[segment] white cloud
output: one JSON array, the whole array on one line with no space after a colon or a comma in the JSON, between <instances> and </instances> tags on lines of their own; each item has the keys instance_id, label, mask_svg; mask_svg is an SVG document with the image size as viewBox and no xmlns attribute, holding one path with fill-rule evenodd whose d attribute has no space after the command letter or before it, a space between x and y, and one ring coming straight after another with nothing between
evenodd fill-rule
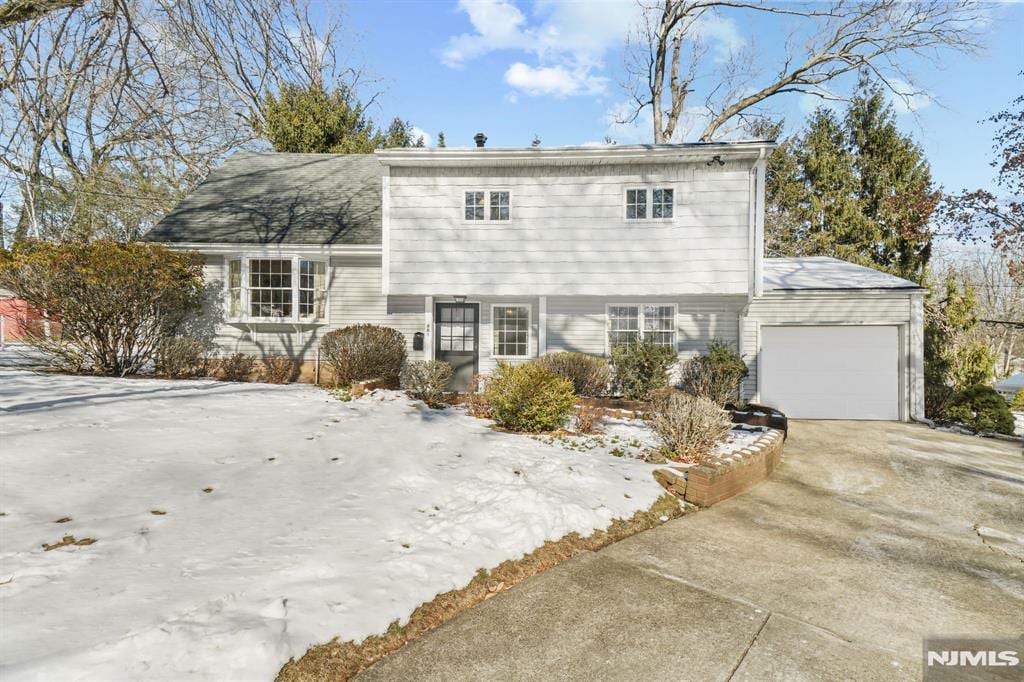
<instances>
[{"instance_id":1,"label":"white cloud","mask_svg":"<svg viewBox=\"0 0 1024 682\"><path fill-rule=\"evenodd\" d=\"M465 62L495 50L514 48L526 49L531 39L521 28L527 19L514 4L505 0L480 0L476 1L460 0L458 8L467 13L476 33L470 34L463 34L453 37L442 52L442 62L448 66L455 68L461 67Z\"/></svg>"},{"instance_id":2,"label":"white cloud","mask_svg":"<svg viewBox=\"0 0 1024 682\"><path fill-rule=\"evenodd\" d=\"M514 50L532 56L537 62L530 64L521 59L514 61L506 71L505 78L509 85L523 94L561 97L600 94L606 91L608 79L597 74L604 66L603 58L607 51L623 42L639 11L634 0L614 0L602 4L597 12L592 4L559 0L537 0L533 6L532 22L511 0L460 0L458 9L466 13L475 32L453 36L440 54L442 62L453 68L460 68L473 59L495 51Z\"/></svg>"},{"instance_id":3,"label":"white cloud","mask_svg":"<svg viewBox=\"0 0 1024 682\"><path fill-rule=\"evenodd\" d=\"M421 128L415 125L411 127L411 132L413 140L415 140L422 137L425 146L429 147L433 146L434 140L432 135Z\"/></svg>"},{"instance_id":4,"label":"white cloud","mask_svg":"<svg viewBox=\"0 0 1024 682\"><path fill-rule=\"evenodd\" d=\"M622 47L628 34L641 20L642 10L636 0L605 0L599 4L569 0L534 0L530 14L526 14L514 0L459 0L459 11L465 12L474 31L453 36L441 52L441 62L453 68L461 68L469 61L492 52L510 50L530 55L534 60L520 58L513 61L506 71L505 80L514 89L526 95L564 97L580 95L597 95L606 93L609 79L601 75L606 53ZM699 37L713 48L716 60L725 60L746 45L738 26L732 19L708 14L701 18L696 27Z\"/></svg>"},{"instance_id":5,"label":"white cloud","mask_svg":"<svg viewBox=\"0 0 1024 682\"><path fill-rule=\"evenodd\" d=\"M606 90L607 78L592 75L589 69L581 67L571 70L563 66L543 67L533 67L521 62L516 62L509 67L505 74L505 80L508 85L531 96L550 95L561 98L573 95L602 93Z\"/></svg>"},{"instance_id":6,"label":"white cloud","mask_svg":"<svg viewBox=\"0 0 1024 682\"><path fill-rule=\"evenodd\" d=\"M889 82L896 92L891 92L890 97L893 107L897 114L914 113L931 105L934 101L931 95L903 80L890 78Z\"/></svg>"},{"instance_id":7,"label":"white cloud","mask_svg":"<svg viewBox=\"0 0 1024 682\"><path fill-rule=\"evenodd\" d=\"M724 61L734 54L738 52L746 46L746 40L741 36L738 26L733 19L713 14L704 14L694 25L694 31L704 43L713 45L715 50L715 58L720 61Z\"/></svg>"}]
</instances>

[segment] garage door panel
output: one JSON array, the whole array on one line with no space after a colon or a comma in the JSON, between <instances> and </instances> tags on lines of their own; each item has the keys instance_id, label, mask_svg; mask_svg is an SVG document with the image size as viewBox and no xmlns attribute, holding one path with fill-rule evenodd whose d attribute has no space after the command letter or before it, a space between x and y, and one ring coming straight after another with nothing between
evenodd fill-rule
<instances>
[{"instance_id":1,"label":"garage door panel","mask_svg":"<svg viewBox=\"0 0 1024 682\"><path fill-rule=\"evenodd\" d=\"M894 420L899 418L899 344L898 327L892 326L763 326L761 333L761 400L795 418L848 419L871 419Z\"/></svg>"}]
</instances>

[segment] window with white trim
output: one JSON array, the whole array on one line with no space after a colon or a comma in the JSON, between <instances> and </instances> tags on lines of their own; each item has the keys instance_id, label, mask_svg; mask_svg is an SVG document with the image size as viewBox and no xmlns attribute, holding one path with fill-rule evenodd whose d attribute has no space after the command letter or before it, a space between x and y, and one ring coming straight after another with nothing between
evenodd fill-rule
<instances>
[{"instance_id":1,"label":"window with white trim","mask_svg":"<svg viewBox=\"0 0 1024 682\"><path fill-rule=\"evenodd\" d=\"M510 193L507 191L492 191L490 194L490 220L510 220Z\"/></svg>"},{"instance_id":2,"label":"window with white trim","mask_svg":"<svg viewBox=\"0 0 1024 682\"><path fill-rule=\"evenodd\" d=\"M242 259L232 259L228 261L228 297L227 313L228 317L233 319L241 316L242 274Z\"/></svg>"},{"instance_id":3,"label":"window with white trim","mask_svg":"<svg viewBox=\"0 0 1024 682\"><path fill-rule=\"evenodd\" d=\"M530 317L530 305L493 305L492 310L493 344L492 355L499 357L529 357Z\"/></svg>"},{"instance_id":4,"label":"window with white trim","mask_svg":"<svg viewBox=\"0 0 1024 682\"><path fill-rule=\"evenodd\" d=\"M657 188L652 191L652 218L658 219L663 218L673 218L674 196L674 190L667 188Z\"/></svg>"},{"instance_id":5,"label":"window with white trim","mask_svg":"<svg viewBox=\"0 0 1024 682\"><path fill-rule=\"evenodd\" d=\"M470 221L485 220L484 191L467 191L465 194L465 220Z\"/></svg>"},{"instance_id":6,"label":"window with white trim","mask_svg":"<svg viewBox=\"0 0 1024 682\"><path fill-rule=\"evenodd\" d=\"M625 216L627 220L643 220L647 219L660 220L671 220L674 215L674 189L662 187L654 188L639 188L625 189Z\"/></svg>"},{"instance_id":7,"label":"window with white trim","mask_svg":"<svg viewBox=\"0 0 1024 682\"><path fill-rule=\"evenodd\" d=\"M647 219L647 193L646 189L630 189L626 191L626 218L632 220Z\"/></svg>"},{"instance_id":8,"label":"window with white trim","mask_svg":"<svg viewBox=\"0 0 1024 682\"><path fill-rule=\"evenodd\" d=\"M480 190L464 191L464 220L469 221L508 221L511 217L511 198L509 190L484 191Z\"/></svg>"},{"instance_id":9,"label":"window with white trim","mask_svg":"<svg viewBox=\"0 0 1024 682\"><path fill-rule=\"evenodd\" d=\"M327 265L325 261L305 259L296 256L288 257L243 257L227 258L226 297L225 313L228 319L238 321L261 320L283 322L305 322L326 320L327 316L326 302L327 292Z\"/></svg>"},{"instance_id":10,"label":"window with white trim","mask_svg":"<svg viewBox=\"0 0 1024 682\"><path fill-rule=\"evenodd\" d=\"M659 346L675 348L676 344L675 305L659 304L633 304L629 305L608 305L608 346L628 345L642 341L649 341Z\"/></svg>"},{"instance_id":11,"label":"window with white trim","mask_svg":"<svg viewBox=\"0 0 1024 682\"><path fill-rule=\"evenodd\" d=\"M300 260L299 287L299 319L321 319L326 317L325 312L326 288L325 284L326 276L326 264L322 261Z\"/></svg>"},{"instance_id":12,"label":"window with white trim","mask_svg":"<svg viewBox=\"0 0 1024 682\"><path fill-rule=\"evenodd\" d=\"M288 259L260 259L249 259L249 317L254 318L291 318L293 302L292 281L292 261Z\"/></svg>"}]
</instances>

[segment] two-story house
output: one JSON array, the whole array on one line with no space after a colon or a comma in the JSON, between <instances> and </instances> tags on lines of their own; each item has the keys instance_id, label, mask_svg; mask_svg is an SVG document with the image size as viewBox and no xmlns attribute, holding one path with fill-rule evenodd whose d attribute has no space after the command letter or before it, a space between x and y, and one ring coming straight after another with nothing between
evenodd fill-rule
<instances>
[{"instance_id":1,"label":"two-story house","mask_svg":"<svg viewBox=\"0 0 1024 682\"><path fill-rule=\"evenodd\" d=\"M764 257L764 160L774 144L767 141L667 145L486 149L479 140L477 148L395 149L364 155L238 154L230 158L151 232L147 238L202 253L212 294L204 319L221 353L284 354L312 365L320 335L331 329L362 322L391 326L405 333L411 358L438 358L452 363L463 386L474 372L489 372L499 360L518 362L559 350L607 356L610 346L641 338L674 348L682 360L701 352L715 337L734 344L750 366L744 396L805 418L906 419L923 415L923 290L914 283L868 268L829 258L773 259Z\"/></svg>"}]
</instances>

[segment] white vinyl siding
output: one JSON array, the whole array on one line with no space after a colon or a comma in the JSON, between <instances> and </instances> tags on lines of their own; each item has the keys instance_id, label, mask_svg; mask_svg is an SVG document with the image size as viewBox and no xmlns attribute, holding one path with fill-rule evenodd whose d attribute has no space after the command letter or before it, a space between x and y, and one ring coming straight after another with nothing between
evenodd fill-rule
<instances>
[{"instance_id":1,"label":"white vinyl siding","mask_svg":"<svg viewBox=\"0 0 1024 682\"><path fill-rule=\"evenodd\" d=\"M648 305L675 306L674 327L676 349L682 359L687 359L705 351L709 341L717 338L735 346L738 341L738 326L739 314L747 299L741 296L682 296L669 298L661 297L646 299ZM636 304L635 300L595 297L547 297L547 331L546 336L547 352L570 351L602 356L608 352L608 324L607 309L612 306Z\"/></svg>"},{"instance_id":2,"label":"white vinyl siding","mask_svg":"<svg viewBox=\"0 0 1024 682\"><path fill-rule=\"evenodd\" d=\"M649 341L655 344L674 348L676 332L675 321L677 308L672 304L643 304L609 304L608 309L608 348L618 345L628 345L641 341Z\"/></svg>"},{"instance_id":3,"label":"white vinyl siding","mask_svg":"<svg viewBox=\"0 0 1024 682\"><path fill-rule=\"evenodd\" d=\"M746 294L750 287L750 162L729 162L723 167L707 167L702 163L607 166L494 167L390 167L388 207L389 293L433 295L441 293L489 296L588 295L642 297L693 294ZM648 218L653 189L673 189L673 218L626 225L624 202L627 189L645 189ZM490 191L496 187L510 192L511 221L465 221L465 192Z\"/></svg>"},{"instance_id":4,"label":"white vinyl siding","mask_svg":"<svg viewBox=\"0 0 1024 682\"><path fill-rule=\"evenodd\" d=\"M217 355L224 356L239 352L261 357L282 354L295 359L314 360L320 339L327 331L353 324L368 323L391 327L401 331L405 337L410 359L422 359L423 353L412 350L414 333L424 331L424 298L420 296L385 296L381 294L381 260L379 256L334 256L326 264L324 275L327 292L325 303L327 320L315 324L301 321L297 323L229 322L224 320L224 306L222 296L212 294L204 306L204 318L211 326ZM227 269L224 257L211 255L206 257L204 276L211 292L221 291Z\"/></svg>"}]
</instances>

